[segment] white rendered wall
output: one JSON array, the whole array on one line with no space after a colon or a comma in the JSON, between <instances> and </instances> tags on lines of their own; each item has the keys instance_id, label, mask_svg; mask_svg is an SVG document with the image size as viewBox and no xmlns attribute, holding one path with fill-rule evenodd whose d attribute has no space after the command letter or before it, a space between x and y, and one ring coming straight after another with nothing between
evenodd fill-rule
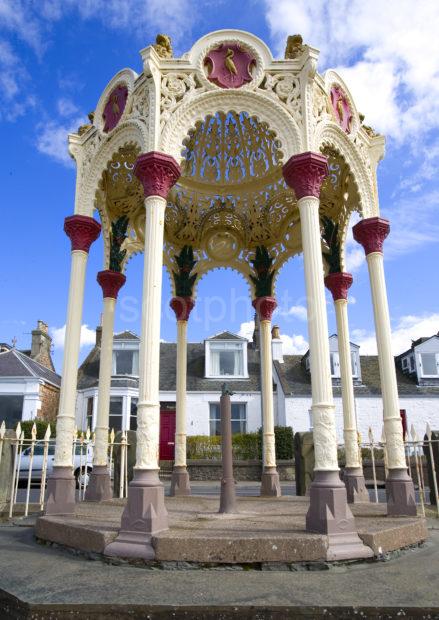
<instances>
[{"instance_id":1,"label":"white rendered wall","mask_svg":"<svg viewBox=\"0 0 439 620\"><path fill-rule=\"evenodd\" d=\"M407 414L408 426L414 425L420 437L424 434L427 421L433 429L439 429L439 398L435 396L417 397L399 397L400 409L405 409ZM382 405L381 397L369 396L371 397L359 397L355 398L358 429L364 442L368 441L368 430L371 425L376 440L380 441L383 426ZM302 432L310 430L308 412L311 406L311 397L286 397L286 425L293 427L294 432L298 431ZM343 420L341 396L334 396L337 439L341 444L343 440Z\"/></svg>"},{"instance_id":2,"label":"white rendered wall","mask_svg":"<svg viewBox=\"0 0 439 620\"><path fill-rule=\"evenodd\" d=\"M28 379L18 378L6 378L0 381L0 394L5 395L14 395L23 396L22 421L35 419L36 418L41 407L40 392L40 385L43 383L37 379L33 377Z\"/></svg>"}]
</instances>

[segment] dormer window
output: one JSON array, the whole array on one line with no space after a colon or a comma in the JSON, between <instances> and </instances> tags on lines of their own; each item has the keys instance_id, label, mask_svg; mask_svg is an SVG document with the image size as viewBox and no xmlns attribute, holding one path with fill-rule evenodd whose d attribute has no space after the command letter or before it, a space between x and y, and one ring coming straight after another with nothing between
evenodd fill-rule
<instances>
[{"instance_id":1,"label":"dormer window","mask_svg":"<svg viewBox=\"0 0 439 620\"><path fill-rule=\"evenodd\" d=\"M421 371L421 377L439 377L439 354L427 352L419 354Z\"/></svg>"},{"instance_id":2,"label":"dormer window","mask_svg":"<svg viewBox=\"0 0 439 620\"><path fill-rule=\"evenodd\" d=\"M215 338L206 341L206 362L205 373L207 378L243 378L248 376L247 369L247 340L236 337L236 340L215 339Z\"/></svg>"},{"instance_id":3,"label":"dormer window","mask_svg":"<svg viewBox=\"0 0 439 620\"><path fill-rule=\"evenodd\" d=\"M138 350L115 350L113 353L113 368L112 375L127 375L138 376L139 372L139 361Z\"/></svg>"}]
</instances>

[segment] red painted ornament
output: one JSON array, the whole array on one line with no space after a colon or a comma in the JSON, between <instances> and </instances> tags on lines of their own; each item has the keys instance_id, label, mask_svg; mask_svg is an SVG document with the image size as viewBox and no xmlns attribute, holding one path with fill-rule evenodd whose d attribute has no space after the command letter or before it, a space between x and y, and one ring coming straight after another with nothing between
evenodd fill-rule
<instances>
[{"instance_id":1,"label":"red painted ornament","mask_svg":"<svg viewBox=\"0 0 439 620\"><path fill-rule=\"evenodd\" d=\"M119 272L111 270L106 270L98 272L97 277L97 281L101 287L103 292L103 298L110 298L117 299L119 291L126 281L126 276Z\"/></svg>"},{"instance_id":2,"label":"red painted ornament","mask_svg":"<svg viewBox=\"0 0 439 620\"><path fill-rule=\"evenodd\" d=\"M297 199L309 196L319 197L322 184L328 172L327 158L320 153L306 152L291 157L283 167L283 175L286 182L294 191Z\"/></svg>"},{"instance_id":3,"label":"red painted ornament","mask_svg":"<svg viewBox=\"0 0 439 620\"><path fill-rule=\"evenodd\" d=\"M328 274L324 279L325 285L332 294L333 300L336 301L342 299L347 300L348 294L348 290L353 282L353 278L351 274L342 272Z\"/></svg>"},{"instance_id":4,"label":"red painted ornament","mask_svg":"<svg viewBox=\"0 0 439 620\"><path fill-rule=\"evenodd\" d=\"M177 181L181 174L181 169L172 156L158 152L152 151L140 155L136 161L134 168L134 173L143 185L145 197L152 196L160 196L166 199L170 189Z\"/></svg>"},{"instance_id":5,"label":"red painted ornament","mask_svg":"<svg viewBox=\"0 0 439 620\"><path fill-rule=\"evenodd\" d=\"M250 72L251 67L256 63L255 57L241 48L239 44L225 42L215 49L210 51L205 58L205 63L210 63L210 69L208 79L217 85L223 88L238 88L247 82L252 81L252 76Z\"/></svg>"},{"instance_id":6,"label":"red painted ornament","mask_svg":"<svg viewBox=\"0 0 439 620\"><path fill-rule=\"evenodd\" d=\"M354 239L363 246L366 256L371 253L376 252L383 253L383 244L385 239L388 235L390 230L390 224L388 220L378 217L374 217L364 219L357 223L352 229Z\"/></svg>"},{"instance_id":7,"label":"red painted ornament","mask_svg":"<svg viewBox=\"0 0 439 620\"><path fill-rule=\"evenodd\" d=\"M71 251L79 250L88 253L91 245L99 236L101 229L101 225L92 217L80 215L73 215L65 218L64 223L64 230L65 232L71 240Z\"/></svg>"},{"instance_id":8,"label":"red painted ornament","mask_svg":"<svg viewBox=\"0 0 439 620\"><path fill-rule=\"evenodd\" d=\"M188 320L191 312L195 305L195 300L188 296L178 296L171 299L170 303L170 307L174 310L177 320L181 320L186 321Z\"/></svg>"},{"instance_id":9,"label":"red painted ornament","mask_svg":"<svg viewBox=\"0 0 439 620\"><path fill-rule=\"evenodd\" d=\"M341 88L337 86L333 86L330 93L331 101L334 112L340 126L346 133L351 133L351 125L353 116L347 97Z\"/></svg>"},{"instance_id":10,"label":"red painted ornament","mask_svg":"<svg viewBox=\"0 0 439 620\"><path fill-rule=\"evenodd\" d=\"M123 84L118 84L110 94L103 113L104 127L103 131L107 133L116 127L124 111L128 95L128 90L127 86Z\"/></svg>"},{"instance_id":11,"label":"red painted ornament","mask_svg":"<svg viewBox=\"0 0 439 620\"><path fill-rule=\"evenodd\" d=\"M258 314L260 320L267 320L271 321L273 313L277 306L276 298L267 296L256 297L252 302L252 304Z\"/></svg>"}]
</instances>

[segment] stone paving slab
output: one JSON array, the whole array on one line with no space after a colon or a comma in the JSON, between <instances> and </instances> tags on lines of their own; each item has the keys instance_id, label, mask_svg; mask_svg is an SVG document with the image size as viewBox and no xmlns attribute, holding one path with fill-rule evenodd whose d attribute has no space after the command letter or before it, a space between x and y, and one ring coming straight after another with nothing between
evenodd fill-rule
<instances>
[{"instance_id":1,"label":"stone paving slab","mask_svg":"<svg viewBox=\"0 0 439 620\"><path fill-rule=\"evenodd\" d=\"M324 618L328 619L363 618L387 619L414 618L439 619L439 531L433 531L427 543L419 548L408 550L389 560L347 565L324 566L326 570L270 571L233 569L163 570L142 569L128 564L112 565L99 561L90 561L60 548L51 548L37 544L31 528L5 526L0 528L0 619L31 618L42 620L89 619L97 620L102 618L165 620L256 619L271 620Z\"/></svg>"},{"instance_id":2,"label":"stone paving slab","mask_svg":"<svg viewBox=\"0 0 439 620\"><path fill-rule=\"evenodd\" d=\"M243 513L242 517L217 519L218 499L213 497L194 496L166 498L170 521L170 529L154 536L152 540L158 562L182 562L240 564L268 562L312 562L326 559L327 537L319 534L309 534L305 532L305 517L308 506L308 498L292 497L270 498L248 497L238 497L238 509ZM43 517L37 520L35 532L38 538L88 552L103 553L104 549L117 535L125 500L113 500L100 504L85 502L77 504L75 517ZM422 542L427 538L426 521L421 518L392 518L385 516L386 506L378 504L362 504L351 507L356 519L359 536L377 555Z\"/></svg>"}]
</instances>

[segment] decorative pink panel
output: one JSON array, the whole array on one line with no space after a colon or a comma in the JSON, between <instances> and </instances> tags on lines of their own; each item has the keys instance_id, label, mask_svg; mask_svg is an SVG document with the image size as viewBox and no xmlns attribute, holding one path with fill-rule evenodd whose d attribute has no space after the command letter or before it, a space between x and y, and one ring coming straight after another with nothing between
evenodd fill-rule
<instances>
[{"instance_id":1,"label":"decorative pink panel","mask_svg":"<svg viewBox=\"0 0 439 620\"><path fill-rule=\"evenodd\" d=\"M336 117L341 128L347 133L351 133L352 113L349 103L345 94L341 88L337 86L333 86L330 93L332 106Z\"/></svg>"},{"instance_id":2,"label":"decorative pink panel","mask_svg":"<svg viewBox=\"0 0 439 620\"><path fill-rule=\"evenodd\" d=\"M126 85L120 84L114 88L109 97L104 109L103 115L104 125L104 132L108 132L116 127L124 111L128 95L128 89Z\"/></svg>"},{"instance_id":3,"label":"decorative pink panel","mask_svg":"<svg viewBox=\"0 0 439 620\"><path fill-rule=\"evenodd\" d=\"M251 66L256 62L256 58L243 49L236 43L223 43L216 49L210 51L205 58L205 63L209 63L211 68L208 79L217 85L223 88L239 88L245 83L251 81L252 77L250 71Z\"/></svg>"}]
</instances>

